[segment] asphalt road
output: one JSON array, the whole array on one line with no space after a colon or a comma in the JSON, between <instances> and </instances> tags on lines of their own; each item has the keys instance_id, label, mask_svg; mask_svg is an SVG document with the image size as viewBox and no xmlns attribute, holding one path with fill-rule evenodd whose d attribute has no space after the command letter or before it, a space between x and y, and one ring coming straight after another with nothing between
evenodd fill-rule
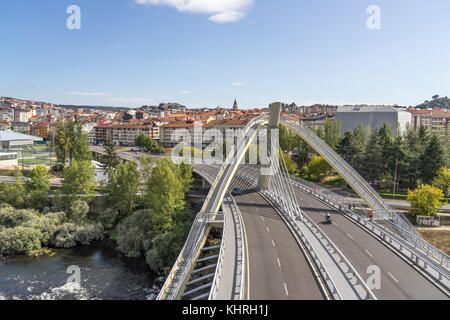
<instances>
[{"instance_id":1,"label":"asphalt road","mask_svg":"<svg viewBox=\"0 0 450 320\"><path fill-rule=\"evenodd\" d=\"M239 184L243 195L234 196L243 218L248 250L247 260L248 266L248 299L253 300L323 300L324 297L305 257L296 240L275 210L268 202L253 189ZM217 169L203 166L203 169L213 175L217 175ZM232 184L232 188L238 183L235 178Z\"/></svg>"},{"instance_id":2,"label":"asphalt road","mask_svg":"<svg viewBox=\"0 0 450 320\"><path fill-rule=\"evenodd\" d=\"M445 299L449 298L427 279L406 262L368 233L339 213L322 202L298 189L295 189L296 196L299 204L303 211L314 220L352 264L363 279L366 280L371 276L367 272L367 268L372 265L379 266L381 271L381 278L380 289L374 289L373 292L378 299L383 300L388 300ZM331 214L333 223L330 225L324 223L327 211Z\"/></svg>"}]
</instances>

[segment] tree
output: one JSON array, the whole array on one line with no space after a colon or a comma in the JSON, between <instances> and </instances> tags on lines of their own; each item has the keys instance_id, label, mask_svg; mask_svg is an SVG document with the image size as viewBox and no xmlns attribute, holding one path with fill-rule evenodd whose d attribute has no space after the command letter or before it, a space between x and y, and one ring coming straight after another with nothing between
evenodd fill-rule
<instances>
[{"instance_id":1,"label":"tree","mask_svg":"<svg viewBox=\"0 0 450 320\"><path fill-rule=\"evenodd\" d=\"M331 166L329 165L327 161L320 156L316 155L313 155L308 165L303 168L303 171L308 175L311 180L315 181L319 181L321 180L329 174L332 170Z\"/></svg>"},{"instance_id":2,"label":"tree","mask_svg":"<svg viewBox=\"0 0 450 320\"><path fill-rule=\"evenodd\" d=\"M194 181L193 174L193 170L191 165L183 162L179 165L180 171L180 172L184 188L184 191L187 192L190 190L191 186Z\"/></svg>"},{"instance_id":3,"label":"tree","mask_svg":"<svg viewBox=\"0 0 450 320\"><path fill-rule=\"evenodd\" d=\"M110 207L118 211L120 217L124 217L130 215L137 206L139 199L138 193L141 185L140 176L137 163L134 161L120 163L116 171L110 168L109 173L109 183L106 190L108 194L108 200Z\"/></svg>"},{"instance_id":4,"label":"tree","mask_svg":"<svg viewBox=\"0 0 450 320\"><path fill-rule=\"evenodd\" d=\"M29 179L27 183L27 188L29 192L48 192L50 189L50 180L51 176L46 167L41 165L39 165L32 169L29 174Z\"/></svg>"},{"instance_id":5,"label":"tree","mask_svg":"<svg viewBox=\"0 0 450 320\"><path fill-rule=\"evenodd\" d=\"M443 192L438 188L428 185L423 184L413 191L408 190L408 195L407 199L411 205L411 214L416 215L420 215L427 216L436 215L445 203L443 202L444 198Z\"/></svg>"},{"instance_id":6,"label":"tree","mask_svg":"<svg viewBox=\"0 0 450 320\"><path fill-rule=\"evenodd\" d=\"M69 157L70 151L72 147L72 139L71 134L66 126L62 123L58 123L57 125L55 137L55 153L57 158L57 162L61 169L65 167L65 164Z\"/></svg>"},{"instance_id":7,"label":"tree","mask_svg":"<svg viewBox=\"0 0 450 320\"><path fill-rule=\"evenodd\" d=\"M154 140L148 136L143 134L142 134L135 138L135 145L146 152L149 152L153 154L157 154L164 153L164 149Z\"/></svg>"},{"instance_id":8,"label":"tree","mask_svg":"<svg viewBox=\"0 0 450 320\"><path fill-rule=\"evenodd\" d=\"M75 122L74 125L72 137L73 141L72 142L72 147L70 153L70 157L71 161L75 160L79 162L86 161L91 161L93 158L92 153L90 150L90 146L87 133L83 132L83 126L81 122Z\"/></svg>"},{"instance_id":9,"label":"tree","mask_svg":"<svg viewBox=\"0 0 450 320\"><path fill-rule=\"evenodd\" d=\"M425 183L431 183L440 168L445 165L445 151L441 140L439 136L435 134L432 134L431 138L424 151L420 159L420 169L422 181Z\"/></svg>"},{"instance_id":10,"label":"tree","mask_svg":"<svg viewBox=\"0 0 450 320\"><path fill-rule=\"evenodd\" d=\"M284 167L283 163L281 163L284 159L284 162L286 165L287 170L289 174L293 175L297 173L298 167L296 163L291 159L289 155L285 153L280 150L280 167L283 168L285 168Z\"/></svg>"},{"instance_id":11,"label":"tree","mask_svg":"<svg viewBox=\"0 0 450 320\"><path fill-rule=\"evenodd\" d=\"M64 169L64 177L62 189L63 193L70 198L70 202L75 199L81 195L85 195L94 194L96 186L96 182L94 178L95 174L95 168L92 166L90 161L84 161L80 162L73 160L69 166ZM90 201L90 196L85 199Z\"/></svg>"},{"instance_id":12,"label":"tree","mask_svg":"<svg viewBox=\"0 0 450 320\"><path fill-rule=\"evenodd\" d=\"M116 143L108 143L104 145L104 149L105 155L102 156L102 167L108 172L110 168L117 169L120 163L120 161L118 157L116 152L118 148Z\"/></svg>"},{"instance_id":13,"label":"tree","mask_svg":"<svg viewBox=\"0 0 450 320\"><path fill-rule=\"evenodd\" d=\"M92 160L92 154L90 150L89 142L87 137L87 133L83 132L82 123L70 121L68 124L58 123L55 136L55 151L60 168L64 168L67 159L71 162L74 160L81 162L81 161Z\"/></svg>"},{"instance_id":14,"label":"tree","mask_svg":"<svg viewBox=\"0 0 450 320\"><path fill-rule=\"evenodd\" d=\"M25 189L25 185L22 174L19 170L15 171L16 184L11 184L4 182L0 182L0 199L2 202L7 203L17 208L21 208L25 206L25 196L26 194Z\"/></svg>"},{"instance_id":15,"label":"tree","mask_svg":"<svg viewBox=\"0 0 450 320\"><path fill-rule=\"evenodd\" d=\"M173 228L176 218L185 210L185 187L181 178L179 168L172 162L166 159L162 159L157 161L156 167L152 171L152 175L146 186L144 201L146 208L151 209L151 217L153 229L156 234L167 231Z\"/></svg>"},{"instance_id":16,"label":"tree","mask_svg":"<svg viewBox=\"0 0 450 320\"><path fill-rule=\"evenodd\" d=\"M151 213L147 210L140 210L125 218L122 223L119 224L117 228L117 236L116 240L118 245L118 250L123 253L128 257L132 257L136 258L141 257L144 252L150 249L151 245L152 234Z\"/></svg>"},{"instance_id":17,"label":"tree","mask_svg":"<svg viewBox=\"0 0 450 320\"><path fill-rule=\"evenodd\" d=\"M340 138L341 132L341 121L339 120L332 120L328 117L325 121L324 126L324 139L327 144L335 150L337 146Z\"/></svg>"},{"instance_id":18,"label":"tree","mask_svg":"<svg viewBox=\"0 0 450 320\"><path fill-rule=\"evenodd\" d=\"M433 181L433 185L441 190L446 194L448 193L450 186L450 170L444 166L439 169L439 170L436 176Z\"/></svg>"},{"instance_id":19,"label":"tree","mask_svg":"<svg viewBox=\"0 0 450 320\"><path fill-rule=\"evenodd\" d=\"M365 179L371 182L372 184L376 181L380 180L383 175L384 171L383 158L382 148L380 143L380 139L378 133L374 131L371 135L368 143L367 147L363 156L363 161L364 165L361 172Z\"/></svg>"}]
</instances>

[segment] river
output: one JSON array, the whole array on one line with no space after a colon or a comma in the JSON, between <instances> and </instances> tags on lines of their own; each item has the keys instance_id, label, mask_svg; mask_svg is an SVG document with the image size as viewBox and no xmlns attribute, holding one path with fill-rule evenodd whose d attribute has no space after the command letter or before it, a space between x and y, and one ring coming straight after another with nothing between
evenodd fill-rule
<instances>
[{"instance_id":1,"label":"river","mask_svg":"<svg viewBox=\"0 0 450 320\"><path fill-rule=\"evenodd\" d=\"M131 259L125 257L118 252L113 241L100 241L88 246L66 249L54 249L54 255L37 257L19 256L0 259L0 300L150 300L155 299L162 281L156 274L150 271L144 259ZM67 273L68 266L79 266L81 285L75 282L67 284L67 280L74 273Z\"/></svg>"}]
</instances>

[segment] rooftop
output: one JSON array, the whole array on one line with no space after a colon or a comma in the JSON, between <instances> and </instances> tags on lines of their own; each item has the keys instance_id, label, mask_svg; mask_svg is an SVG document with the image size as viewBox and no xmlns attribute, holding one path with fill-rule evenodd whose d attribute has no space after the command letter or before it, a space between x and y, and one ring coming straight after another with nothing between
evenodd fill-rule
<instances>
[{"instance_id":1,"label":"rooftop","mask_svg":"<svg viewBox=\"0 0 450 320\"><path fill-rule=\"evenodd\" d=\"M43 141L43 139L39 137L32 136L19 133L10 131L0 131L0 141L17 141L26 140Z\"/></svg>"}]
</instances>

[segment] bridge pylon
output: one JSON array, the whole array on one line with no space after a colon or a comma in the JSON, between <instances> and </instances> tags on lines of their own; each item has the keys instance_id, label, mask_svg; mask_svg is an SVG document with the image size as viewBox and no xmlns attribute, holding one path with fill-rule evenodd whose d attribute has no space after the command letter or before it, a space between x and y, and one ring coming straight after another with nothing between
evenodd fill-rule
<instances>
[{"instance_id":1,"label":"bridge pylon","mask_svg":"<svg viewBox=\"0 0 450 320\"><path fill-rule=\"evenodd\" d=\"M275 102L270 105L270 111L269 122L267 130L267 144L268 142L267 150L269 159L273 159L272 155L271 134L271 129L275 129L279 127L282 107L282 102ZM258 186L265 190L269 190L270 180L270 175L266 175L260 174L258 181ZM266 166L267 168L270 164Z\"/></svg>"}]
</instances>

